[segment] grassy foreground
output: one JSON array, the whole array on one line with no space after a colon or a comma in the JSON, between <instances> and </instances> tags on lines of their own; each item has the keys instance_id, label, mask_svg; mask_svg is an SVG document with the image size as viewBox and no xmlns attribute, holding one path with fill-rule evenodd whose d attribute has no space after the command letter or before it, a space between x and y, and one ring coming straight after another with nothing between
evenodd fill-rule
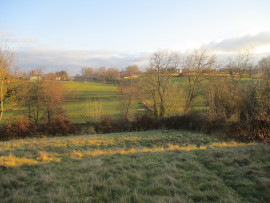
<instances>
[{"instance_id":1,"label":"grassy foreground","mask_svg":"<svg viewBox=\"0 0 270 203\"><path fill-rule=\"evenodd\" d=\"M18 140L0 142L0 202L199 202L270 202L270 146L256 143L241 143L215 136L181 131L149 131L147 132L139 132L97 135Z\"/></svg>"}]
</instances>

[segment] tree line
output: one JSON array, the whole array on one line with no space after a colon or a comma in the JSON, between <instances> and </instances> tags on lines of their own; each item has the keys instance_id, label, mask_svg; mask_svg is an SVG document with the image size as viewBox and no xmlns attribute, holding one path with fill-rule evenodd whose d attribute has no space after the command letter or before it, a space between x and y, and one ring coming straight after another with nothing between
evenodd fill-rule
<instances>
[{"instance_id":1,"label":"tree line","mask_svg":"<svg viewBox=\"0 0 270 203\"><path fill-rule=\"evenodd\" d=\"M124 86L120 91L125 93L126 103L121 106L129 113L130 103L139 100L149 108L155 118L161 121L161 126L170 117L191 115L194 114L194 105L195 101L199 96L205 106L204 112L194 115L195 120L201 116L207 123L201 128L222 128L231 135L240 135L249 139L260 139L269 141L270 129L270 82L269 77L270 63L270 57L264 57L255 65L253 62L251 50L245 50L241 52L236 56L228 59L227 63L223 64L217 64L215 55L209 55L206 50L196 50L188 56L182 56L178 53L172 52L162 51L154 53L150 60L150 65L137 81L136 85L130 81L128 85ZM186 79L182 85L172 80L175 78L175 70L179 68L183 69L181 75ZM195 125L192 119L188 125ZM124 118L130 119L127 112Z\"/></svg>"},{"instance_id":2,"label":"tree line","mask_svg":"<svg viewBox=\"0 0 270 203\"><path fill-rule=\"evenodd\" d=\"M107 81L113 81L115 85L116 84L122 79L120 78L126 78L131 77L136 75L136 76L141 72L137 66L138 65L133 65L126 67L122 72L115 68L107 68L104 66L98 68L86 67L82 68L81 71L81 75L77 74L77 76L89 77L93 76L97 79L101 80L105 83Z\"/></svg>"},{"instance_id":3,"label":"tree line","mask_svg":"<svg viewBox=\"0 0 270 203\"><path fill-rule=\"evenodd\" d=\"M229 59L223 64L217 63L216 56L208 54L206 50L196 50L188 55L182 55L176 52L161 51L154 53L150 59L150 64L143 73L136 65L126 67L124 71L120 72L114 68L101 67L96 69L89 67L82 68L81 76L96 76L105 83L108 79L118 85L119 95L121 99L120 109L123 121L127 123L134 121L134 114L131 110L132 105L139 101L150 110L150 116L158 121L162 127L169 126L168 119L179 117L191 119L187 126L195 125L193 119L200 117L207 122L208 128L217 128L221 127L232 134L242 134L252 139L270 137L268 128L270 120L270 56L263 58L254 64L251 50L244 50L234 57ZM6 47L1 47L0 52L0 122L5 112L14 110L21 105L27 106L26 114L29 122L36 128L42 125L48 128L60 126L64 132L70 130L69 126L70 122L65 114L63 107L64 100L62 85L55 79L66 80L70 77L66 71L44 74L40 69L31 71L27 74L19 74L18 69L14 68L14 54ZM194 111L194 102L200 97L205 106L204 111L192 118ZM176 76L183 77L185 81L182 85L175 80ZM35 81L25 82L26 77L36 76ZM181 74L176 70L182 69ZM175 121L176 126L181 124Z\"/></svg>"}]
</instances>

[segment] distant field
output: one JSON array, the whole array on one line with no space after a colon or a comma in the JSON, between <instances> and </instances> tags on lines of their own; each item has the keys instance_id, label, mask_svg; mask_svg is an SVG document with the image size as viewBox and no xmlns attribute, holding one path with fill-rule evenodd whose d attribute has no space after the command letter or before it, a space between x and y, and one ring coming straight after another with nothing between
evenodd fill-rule
<instances>
[{"instance_id":1,"label":"distant field","mask_svg":"<svg viewBox=\"0 0 270 203\"><path fill-rule=\"evenodd\" d=\"M63 86L64 90L64 97L65 101L64 108L65 112L73 123L85 123L88 112L89 107L94 103L99 103L101 106L101 115L109 115L116 119L121 118L120 107L120 99L118 93L117 86L110 84L104 84L100 82L84 82L64 81L66 82L61 82ZM25 107L20 107L20 111L16 111L6 112L4 115L2 124L6 122L8 118L12 118L18 116L26 115L24 112ZM141 104L138 103L133 105L130 111L134 113L142 113L148 110Z\"/></svg>"},{"instance_id":2,"label":"distant field","mask_svg":"<svg viewBox=\"0 0 270 203\"><path fill-rule=\"evenodd\" d=\"M91 103L96 103L101 104L101 115L109 115L115 118L120 118L120 99L118 93L117 86L110 84L104 84L100 82L80 82L69 81L65 82L62 82L64 88L65 96L64 94L65 99L65 103L64 108L68 116L72 122L77 123L85 123L85 116L87 116L87 110L91 107ZM134 105L131 111L138 111L138 113L142 113L146 110L144 106L140 104L136 104L138 105Z\"/></svg>"},{"instance_id":3,"label":"distant field","mask_svg":"<svg viewBox=\"0 0 270 203\"><path fill-rule=\"evenodd\" d=\"M242 143L216 136L180 131L149 131L147 132L136 132L100 135L87 135L83 136L17 140L0 142L0 202L6 202L270 202L270 146L254 143Z\"/></svg>"},{"instance_id":4,"label":"distant field","mask_svg":"<svg viewBox=\"0 0 270 203\"><path fill-rule=\"evenodd\" d=\"M110 84L104 84L101 82L82 82L66 81L61 83L63 84L65 95L64 93L65 100L64 109L70 120L74 123L82 123L87 122L85 118L88 113L87 108L88 110L92 103L101 103L101 114L104 115L106 114L111 116L114 118L121 118L120 109L120 99L118 93L117 86ZM193 109L199 111L206 111L207 109L203 95L199 94L194 100ZM6 123L7 119L15 116L22 115L24 108L19 108L22 110L9 112L4 113L4 117L1 124ZM147 111L144 105L137 103L131 107L131 112L136 113L143 113ZM188 81L186 77L173 77L172 80L178 83L183 89ZM184 94L183 97L179 99L178 108L175 112L176 114L183 113L184 99ZM251 79L244 78L242 81L243 84L250 83ZM199 92L199 88L197 88L196 92Z\"/></svg>"},{"instance_id":5,"label":"distant field","mask_svg":"<svg viewBox=\"0 0 270 203\"><path fill-rule=\"evenodd\" d=\"M200 94L196 96L194 99L193 109L197 111L206 111L207 109L206 105L205 104L205 100L203 96L203 95ZM172 81L177 82L180 86L180 87L184 89L184 88L187 84L188 83L188 79L185 77L173 77ZM180 108L179 112L183 113L184 107L184 94L183 96L180 100L181 105L182 104ZM199 92L199 88L197 88L196 91Z\"/></svg>"}]
</instances>

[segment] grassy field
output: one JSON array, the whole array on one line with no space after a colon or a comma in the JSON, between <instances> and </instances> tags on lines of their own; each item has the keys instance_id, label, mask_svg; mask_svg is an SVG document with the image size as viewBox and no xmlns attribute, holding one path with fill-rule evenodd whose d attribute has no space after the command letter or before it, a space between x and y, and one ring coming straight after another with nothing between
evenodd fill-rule
<instances>
[{"instance_id":1,"label":"grassy field","mask_svg":"<svg viewBox=\"0 0 270 203\"><path fill-rule=\"evenodd\" d=\"M91 103L98 103L98 105L101 105L101 115L109 115L115 118L120 118L120 99L118 93L117 86L110 84L104 84L100 82L78 82L68 81L66 82L62 82L64 89L65 94L64 95L65 99L65 103L64 108L70 120L74 123L83 123L86 121L85 119L89 110L89 105L91 108ZM130 110L134 112L135 110L139 113L144 112L146 110L142 104L138 104L133 106L134 107Z\"/></svg>"},{"instance_id":2,"label":"grassy field","mask_svg":"<svg viewBox=\"0 0 270 203\"><path fill-rule=\"evenodd\" d=\"M149 131L147 132L139 132L99 135L87 135L83 136L17 140L0 142L0 202L270 202L270 146L256 143L242 143L212 135L199 134L183 131Z\"/></svg>"},{"instance_id":3,"label":"grassy field","mask_svg":"<svg viewBox=\"0 0 270 203\"><path fill-rule=\"evenodd\" d=\"M194 99L193 108L194 110L199 111L205 111L207 110L206 103L205 99L201 93L198 92L200 91L198 87L196 90L196 93L199 93ZM180 87L184 89L186 85L188 82L188 78L186 77L173 77L172 81L178 83ZM183 113L184 109L184 105L185 101L184 98L184 94L183 97L179 100L182 105L182 108L178 111L182 113Z\"/></svg>"},{"instance_id":4,"label":"grassy field","mask_svg":"<svg viewBox=\"0 0 270 203\"><path fill-rule=\"evenodd\" d=\"M92 81L94 82L85 82L63 81L62 84L64 88L64 96L65 100L64 109L72 123L83 123L87 122L87 116L89 113L89 106L91 109L92 105L91 104L97 103L101 105L101 115L109 115L113 117L111 118L117 119L121 117L120 108L120 98L118 94L117 86L113 84L104 84L101 82ZM197 111L206 112L207 108L205 104L205 100L202 94L198 94L198 95L194 100L193 109ZM1 123L1 125L6 123L7 119L26 114L25 112L27 112L24 107L20 107L21 110L17 111L12 111L4 113L4 118ZM143 104L142 106L139 102L131 107L130 112L134 114L137 113L144 113L149 110L147 110ZM179 83L180 87L183 88L187 82L187 77L173 77L172 81ZM183 113L184 101L184 96L179 98L178 105L178 109L174 111L176 114ZM242 82L244 84L253 81L250 79L243 79ZM196 92L199 92L199 88L197 88Z\"/></svg>"},{"instance_id":5,"label":"grassy field","mask_svg":"<svg viewBox=\"0 0 270 203\"><path fill-rule=\"evenodd\" d=\"M82 82L66 81L62 82L64 93L64 101L65 99L64 108L65 112L68 116L72 123L84 123L89 120L87 120L87 116L89 112L89 108L94 106L91 104L98 103L101 107L100 115L109 115L113 117L111 118L118 119L121 117L120 108L120 98L118 94L117 86L110 84L104 84L101 82ZM4 113L4 118L1 124L5 124L7 120L18 116L27 115L26 110L23 106L17 111L12 111ZM147 110L142 104L138 103L131 107L130 111L134 113L143 113Z\"/></svg>"}]
</instances>

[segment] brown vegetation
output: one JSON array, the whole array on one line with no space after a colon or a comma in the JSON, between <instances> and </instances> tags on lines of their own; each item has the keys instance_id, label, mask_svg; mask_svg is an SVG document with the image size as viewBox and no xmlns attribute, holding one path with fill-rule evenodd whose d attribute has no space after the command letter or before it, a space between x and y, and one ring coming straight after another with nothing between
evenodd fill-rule
<instances>
[{"instance_id":1,"label":"brown vegetation","mask_svg":"<svg viewBox=\"0 0 270 203\"><path fill-rule=\"evenodd\" d=\"M172 53L165 51L156 52L151 58L150 65L144 73L140 72L136 65L130 66L120 73L114 68L101 67L95 70L91 68L82 68L82 76L95 76L104 82L108 80L115 82L119 81L119 94L121 98L120 109L123 118L114 121L109 115L101 117L102 103L97 100L88 102L87 111L89 116L85 118L86 124L79 125L71 124L63 109L63 90L60 82L56 81L61 76L63 80L69 75L64 71L44 75L40 69L31 71L28 76L35 76L31 82L26 82L25 78L11 72L10 69L13 58L12 53L4 49L1 53L1 117L4 111L10 110L22 102L27 107L23 116L7 124L3 131L2 139L6 139L18 137L26 137L36 133L42 133L56 135L66 135L70 133L102 133L156 129L186 129L209 133L217 130L228 135L247 140L257 140L269 142L270 98L269 63L269 57L262 58L256 67L252 62L250 50L246 50L234 58L229 59L228 63L223 66L215 63L215 57L207 54L206 50L196 50L186 57L181 58L178 53ZM139 100L150 110L149 114L140 115L133 111L132 105L136 105ZM181 84L174 81L179 66L183 68L182 75L187 82ZM199 97L205 105L204 111L194 111L194 101Z\"/></svg>"}]
</instances>

